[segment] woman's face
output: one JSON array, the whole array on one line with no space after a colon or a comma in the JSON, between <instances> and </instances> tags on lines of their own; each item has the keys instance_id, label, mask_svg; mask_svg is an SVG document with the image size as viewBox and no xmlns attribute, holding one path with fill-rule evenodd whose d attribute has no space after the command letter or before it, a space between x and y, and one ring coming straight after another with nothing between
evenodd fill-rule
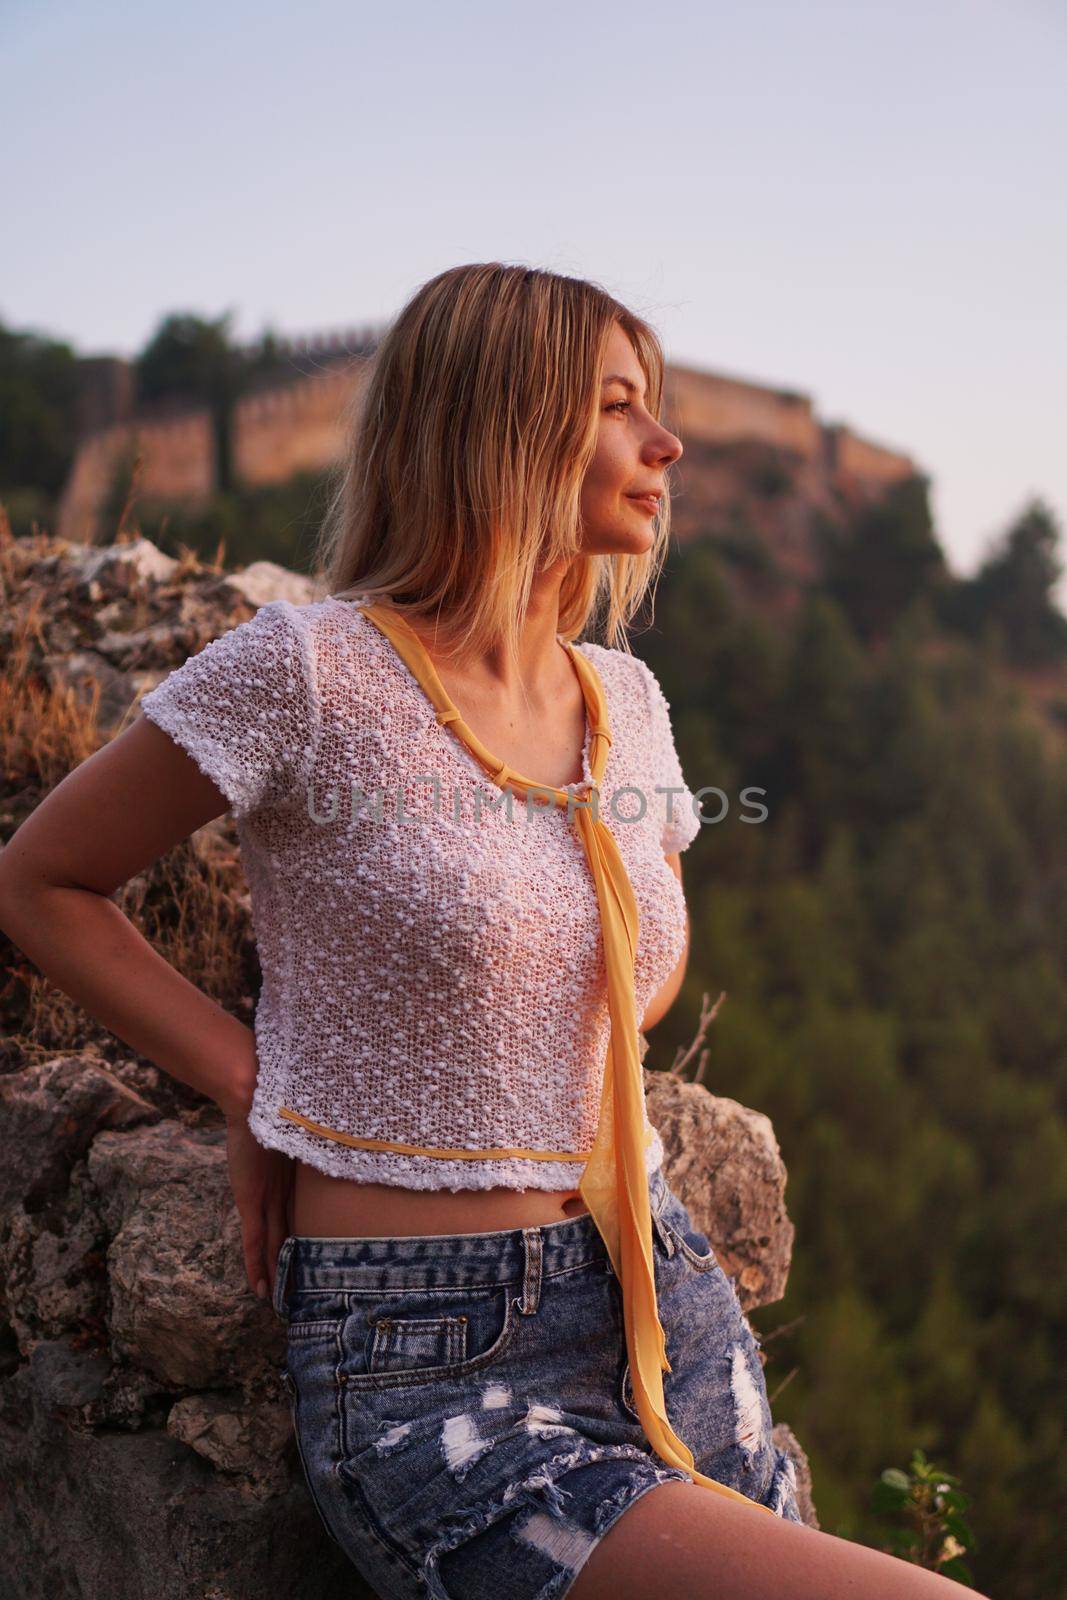
<instances>
[{"instance_id":1,"label":"woman's face","mask_svg":"<svg viewBox=\"0 0 1067 1600\"><path fill-rule=\"evenodd\" d=\"M645 376L628 337L618 322L613 325L602 372L599 428L595 455L584 478L580 500L582 531L581 548L585 554L643 554L653 543L654 506L641 496L662 494L666 468L681 457L683 449L679 439L656 421L645 407Z\"/></svg>"}]
</instances>

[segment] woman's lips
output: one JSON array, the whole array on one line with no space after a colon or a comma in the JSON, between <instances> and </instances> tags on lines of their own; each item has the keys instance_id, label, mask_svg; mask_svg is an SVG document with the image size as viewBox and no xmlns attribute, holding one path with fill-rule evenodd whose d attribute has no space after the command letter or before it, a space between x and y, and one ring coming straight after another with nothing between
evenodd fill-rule
<instances>
[{"instance_id":1,"label":"woman's lips","mask_svg":"<svg viewBox=\"0 0 1067 1600\"><path fill-rule=\"evenodd\" d=\"M650 495L645 496L626 496L635 504L647 510L653 514L657 513L659 509L659 501L657 497Z\"/></svg>"}]
</instances>

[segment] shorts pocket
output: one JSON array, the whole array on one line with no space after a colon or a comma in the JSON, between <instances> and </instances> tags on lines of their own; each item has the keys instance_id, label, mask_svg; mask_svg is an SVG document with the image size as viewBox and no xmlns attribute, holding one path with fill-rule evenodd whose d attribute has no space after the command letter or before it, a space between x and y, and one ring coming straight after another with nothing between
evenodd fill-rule
<instances>
[{"instance_id":1,"label":"shorts pocket","mask_svg":"<svg viewBox=\"0 0 1067 1600\"><path fill-rule=\"evenodd\" d=\"M515 1335L519 1312L512 1284L457 1288L402 1290L368 1296L350 1294L350 1310L339 1335L341 1358L337 1371L338 1382L350 1391L395 1389L464 1378L467 1374L484 1371L503 1356Z\"/></svg>"},{"instance_id":2,"label":"shorts pocket","mask_svg":"<svg viewBox=\"0 0 1067 1600\"><path fill-rule=\"evenodd\" d=\"M450 1367L461 1365L467 1360L467 1339L468 1317L466 1313L421 1318L386 1316L373 1322L374 1333L369 1358L369 1368L372 1373L403 1372L443 1366Z\"/></svg>"},{"instance_id":3,"label":"shorts pocket","mask_svg":"<svg viewBox=\"0 0 1067 1600\"><path fill-rule=\"evenodd\" d=\"M694 1226L687 1209L679 1203L662 1219L680 1253L696 1270L705 1271L713 1270L719 1265L717 1256L707 1237Z\"/></svg>"}]
</instances>

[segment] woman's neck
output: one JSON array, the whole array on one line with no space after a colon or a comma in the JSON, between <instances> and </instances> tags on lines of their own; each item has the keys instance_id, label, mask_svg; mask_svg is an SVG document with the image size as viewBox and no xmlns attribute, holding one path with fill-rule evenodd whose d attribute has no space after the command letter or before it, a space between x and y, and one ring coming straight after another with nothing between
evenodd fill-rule
<instances>
[{"instance_id":1,"label":"woman's neck","mask_svg":"<svg viewBox=\"0 0 1067 1600\"><path fill-rule=\"evenodd\" d=\"M444 623L425 616L408 619L445 682L446 676L475 689L479 693L509 703L545 703L558 693L561 684L568 684L573 672L558 639L561 575L544 574L536 581L519 635L514 661L508 660L502 643L461 657L454 651L455 637Z\"/></svg>"}]
</instances>

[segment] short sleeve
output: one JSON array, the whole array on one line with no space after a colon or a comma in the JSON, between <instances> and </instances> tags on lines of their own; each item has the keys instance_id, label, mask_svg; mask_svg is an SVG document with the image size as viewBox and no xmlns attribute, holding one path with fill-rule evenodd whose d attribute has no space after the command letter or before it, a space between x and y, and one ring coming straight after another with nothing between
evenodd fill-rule
<instances>
[{"instance_id":1,"label":"short sleeve","mask_svg":"<svg viewBox=\"0 0 1067 1600\"><path fill-rule=\"evenodd\" d=\"M642 661L647 692L653 783L653 792L649 802L649 811L657 817L661 827L661 845L665 855L683 851L693 842L701 828L699 808L683 774L674 739L668 702L653 671Z\"/></svg>"},{"instance_id":2,"label":"short sleeve","mask_svg":"<svg viewBox=\"0 0 1067 1600\"><path fill-rule=\"evenodd\" d=\"M318 716L313 661L304 616L291 602L280 600L263 605L255 615L203 647L141 699L140 710L180 745L224 794L238 819L263 806L281 804L296 793L311 771Z\"/></svg>"}]
</instances>

